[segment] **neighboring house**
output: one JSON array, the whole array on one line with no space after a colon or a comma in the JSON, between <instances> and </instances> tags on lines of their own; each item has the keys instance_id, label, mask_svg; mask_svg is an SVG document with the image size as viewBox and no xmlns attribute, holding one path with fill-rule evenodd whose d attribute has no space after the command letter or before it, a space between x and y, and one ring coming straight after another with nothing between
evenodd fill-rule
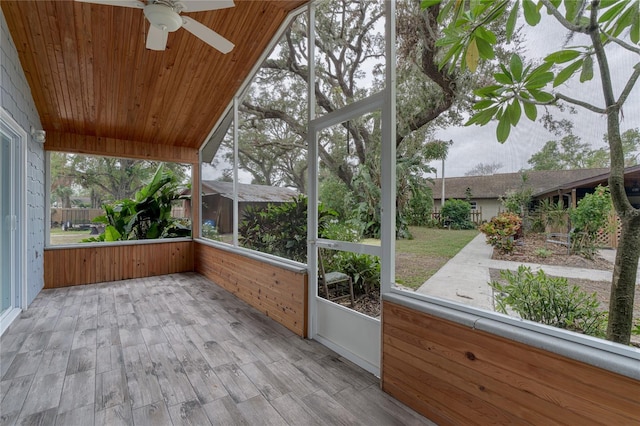
<instances>
[{"instance_id":1,"label":"neighboring house","mask_svg":"<svg viewBox=\"0 0 640 426\"><path fill-rule=\"evenodd\" d=\"M597 185L606 185L609 172L608 168L591 169L533 171L498 174L483 176L472 176L445 178L445 199L467 199L472 203L472 209L482 212L482 220L489 220L503 210L500 198L505 196L512 192L531 187L534 200L541 200L549 198L557 201L561 196L567 206L574 206L587 193L592 192ZM632 166L625 169L625 186L631 202L636 206L640 205L640 166ZM434 180L433 187L434 203L438 208L441 204L442 178Z\"/></svg>"},{"instance_id":2,"label":"neighboring house","mask_svg":"<svg viewBox=\"0 0 640 426\"><path fill-rule=\"evenodd\" d=\"M233 182L202 180L202 199L203 205L202 222L212 221L217 227L218 232L222 234L233 232ZM265 207L269 204L275 204L287 202L299 194L298 192L290 188L248 184L238 184L238 200L239 218L243 217L244 211L249 207ZM185 200L185 216L190 217L191 200ZM190 190L184 193L189 194Z\"/></svg>"}]
</instances>

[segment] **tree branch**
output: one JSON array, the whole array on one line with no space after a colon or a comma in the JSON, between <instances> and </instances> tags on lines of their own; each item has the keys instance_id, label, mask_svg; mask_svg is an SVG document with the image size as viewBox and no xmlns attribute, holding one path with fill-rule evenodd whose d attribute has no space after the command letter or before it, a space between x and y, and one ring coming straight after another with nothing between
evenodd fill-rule
<instances>
[{"instance_id":1,"label":"tree branch","mask_svg":"<svg viewBox=\"0 0 640 426\"><path fill-rule=\"evenodd\" d=\"M541 2L547 9L557 20L562 26L571 31L585 34L589 34L589 27L585 25L576 25L567 20L549 0L540 0Z\"/></svg>"},{"instance_id":2,"label":"tree branch","mask_svg":"<svg viewBox=\"0 0 640 426\"><path fill-rule=\"evenodd\" d=\"M443 94L443 100L434 107L428 110L422 110L415 114L408 120L408 127L403 129L398 128L396 132L396 147L400 146L405 137L412 132L419 129L439 116L450 108L454 101L456 94L457 85L454 76L447 73L446 68L439 69L436 59L437 49L436 44L436 38L433 34L429 35L429 30L423 33L425 44L422 53L420 67L423 73L432 81L439 86ZM428 8L426 14L424 27L429 28L437 28L437 18L440 8L436 5Z\"/></svg>"},{"instance_id":3,"label":"tree branch","mask_svg":"<svg viewBox=\"0 0 640 426\"><path fill-rule=\"evenodd\" d=\"M640 48L637 47L627 43L624 41L618 38L611 35L604 31L600 32L605 35L607 39L632 52L640 55Z\"/></svg>"},{"instance_id":4,"label":"tree branch","mask_svg":"<svg viewBox=\"0 0 640 426\"><path fill-rule=\"evenodd\" d=\"M622 107L631 91L637 82L640 76L640 63L635 65L634 70L618 99L617 104L620 107Z\"/></svg>"},{"instance_id":5,"label":"tree branch","mask_svg":"<svg viewBox=\"0 0 640 426\"><path fill-rule=\"evenodd\" d=\"M556 98L575 105L580 106L590 111L595 112L601 114L606 114L607 110L588 103L583 101L578 100L565 95L561 93L556 93ZM540 105L544 105L542 102Z\"/></svg>"},{"instance_id":6,"label":"tree branch","mask_svg":"<svg viewBox=\"0 0 640 426\"><path fill-rule=\"evenodd\" d=\"M307 138L307 133L305 127L300 125L295 119L285 112L271 108L266 108L251 104L248 100L244 100L241 105L241 111L253 114L263 119L277 119L283 121L293 129L296 134L303 138Z\"/></svg>"}]
</instances>

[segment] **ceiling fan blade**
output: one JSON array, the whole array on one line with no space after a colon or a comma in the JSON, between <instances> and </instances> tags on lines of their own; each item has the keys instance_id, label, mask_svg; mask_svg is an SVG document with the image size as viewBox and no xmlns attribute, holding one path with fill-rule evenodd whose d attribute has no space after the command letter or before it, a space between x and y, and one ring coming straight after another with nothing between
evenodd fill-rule
<instances>
[{"instance_id":1,"label":"ceiling fan blade","mask_svg":"<svg viewBox=\"0 0 640 426\"><path fill-rule=\"evenodd\" d=\"M150 24L146 44L146 48L152 50L161 51L165 51L168 37L168 31L158 28Z\"/></svg>"},{"instance_id":2,"label":"ceiling fan blade","mask_svg":"<svg viewBox=\"0 0 640 426\"><path fill-rule=\"evenodd\" d=\"M227 8L234 7L234 3L233 0L181 0L180 3L182 4L184 12L193 12L214 10Z\"/></svg>"},{"instance_id":3,"label":"ceiling fan blade","mask_svg":"<svg viewBox=\"0 0 640 426\"><path fill-rule=\"evenodd\" d=\"M234 48L234 44L229 41L214 31L197 21L187 16L181 16L183 20L183 28L224 54L229 53Z\"/></svg>"},{"instance_id":4,"label":"ceiling fan blade","mask_svg":"<svg viewBox=\"0 0 640 426\"><path fill-rule=\"evenodd\" d=\"M143 2L138 0L74 0L77 2L96 4L116 6L138 8L143 9L147 5Z\"/></svg>"}]
</instances>

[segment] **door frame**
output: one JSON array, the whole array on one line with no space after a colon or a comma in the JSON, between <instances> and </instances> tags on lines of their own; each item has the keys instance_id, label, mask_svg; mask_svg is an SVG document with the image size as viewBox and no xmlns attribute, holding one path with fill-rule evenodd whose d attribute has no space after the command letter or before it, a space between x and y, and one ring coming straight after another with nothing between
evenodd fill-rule
<instances>
[{"instance_id":1,"label":"door frame","mask_svg":"<svg viewBox=\"0 0 640 426\"><path fill-rule=\"evenodd\" d=\"M318 145L318 134L323 130L383 109L386 96L384 90L359 101L310 121L308 128L308 156L309 174L308 213L308 251L309 287L308 313L309 337L322 343L346 358L372 373L378 375L380 371L381 331L380 319L372 318L324 299L318 296L318 249L322 248L377 256L382 260L382 248L378 246L318 238L318 192L318 172L319 168Z\"/></svg>"},{"instance_id":2,"label":"door frame","mask_svg":"<svg viewBox=\"0 0 640 426\"><path fill-rule=\"evenodd\" d=\"M13 320L19 315L21 311L27 309L27 280L26 249L27 233L26 178L28 133L22 128L4 108L0 108L0 123L3 133L6 133L12 139L14 150L12 157L18 161L13 161L14 167L12 176L15 180L11 188L14 207L14 214L16 222L16 228L14 232L12 245L15 253L13 261L14 271L13 269L12 307L0 319L0 335L4 333Z\"/></svg>"}]
</instances>

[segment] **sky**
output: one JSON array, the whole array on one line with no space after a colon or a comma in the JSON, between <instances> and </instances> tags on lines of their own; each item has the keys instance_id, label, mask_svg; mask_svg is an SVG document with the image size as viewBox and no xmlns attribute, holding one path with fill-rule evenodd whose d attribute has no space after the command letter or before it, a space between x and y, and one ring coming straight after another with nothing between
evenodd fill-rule
<instances>
[{"instance_id":1,"label":"sky","mask_svg":"<svg viewBox=\"0 0 640 426\"><path fill-rule=\"evenodd\" d=\"M445 164L445 177L463 176L469 170L478 164L500 163L504 166L497 173L515 172L531 166L526 162L531 156L542 148L547 141L562 139L547 131L541 124L529 121L524 115L516 128L512 128L509 139L503 144L497 142L494 122L484 126L454 127L436 132L435 139L454 141ZM525 25L527 44L525 56L529 58L543 57L552 52L562 49L562 44L566 38L566 31L555 22L554 18L542 13L542 22L537 26L532 28ZM576 115L563 114L551 106L554 117L570 119L574 124L574 134L580 136L583 143L588 142L595 148L604 147L603 136L606 131L606 121L605 117L578 107ZM599 82L599 74L595 68L594 79L586 83L579 83L576 77L557 88L561 92L569 96L600 106L604 103ZM618 97L639 57L615 46L609 57L610 67L613 73L614 91ZM621 131L640 127L640 82L638 82L631 93L623 109L624 117L621 123ZM569 42L568 46L586 45L588 40L587 36L581 35ZM437 169L437 178L442 176L440 161L435 161L430 164ZM543 112L539 108L538 117Z\"/></svg>"}]
</instances>

